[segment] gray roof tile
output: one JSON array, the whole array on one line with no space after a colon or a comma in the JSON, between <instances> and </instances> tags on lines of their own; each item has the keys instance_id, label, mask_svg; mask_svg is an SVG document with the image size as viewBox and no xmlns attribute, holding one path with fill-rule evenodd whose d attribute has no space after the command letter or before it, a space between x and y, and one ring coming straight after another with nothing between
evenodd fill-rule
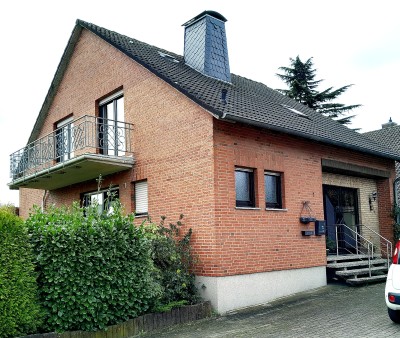
<instances>
[{"instance_id":1,"label":"gray roof tile","mask_svg":"<svg viewBox=\"0 0 400 338\"><path fill-rule=\"evenodd\" d=\"M388 127L373 131L364 133L365 136L381 144L383 144L387 147L396 151L400 152L400 125L393 125L395 126Z\"/></svg>"},{"instance_id":2,"label":"gray roof tile","mask_svg":"<svg viewBox=\"0 0 400 338\"><path fill-rule=\"evenodd\" d=\"M68 59L71 52L68 46L72 45L73 36L79 34L77 32L84 27L106 41L149 70L219 118L233 121L237 121L252 125L285 133L292 135L381 157L400 160L400 151L389 149L365 136L354 131L283 95L261 83L253 81L237 75L231 74L231 83L224 82L204 75L185 64L182 56L139 41L112 31L78 19L75 28L65 52L41 112L45 113L46 102L50 102L55 88L63 71L62 67L64 57ZM301 116L282 106L282 104L287 105L307 115L307 117ZM159 52L166 53L180 62L172 62L170 58L162 57ZM223 88L227 91L225 103L221 98ZM35 127L40 124L41 118L40 113ZM35 135L33 130L31 138Z\"/></svg>"}]
</instances>

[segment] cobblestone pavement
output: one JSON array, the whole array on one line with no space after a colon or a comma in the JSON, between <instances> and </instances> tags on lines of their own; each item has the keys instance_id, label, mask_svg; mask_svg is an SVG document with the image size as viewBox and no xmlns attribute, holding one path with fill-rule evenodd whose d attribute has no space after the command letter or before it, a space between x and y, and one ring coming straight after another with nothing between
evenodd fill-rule
<instances>
[{"instance_id":1,"label":"cobblestone pavement","mask_svg":"<svg viewBox=\"0 0 400 338\"><path fill-rule=\"evenodd\" d=\"M392 323L387 314L387 310L384 299L384 283L380 283L361 287L351 287L340 284L332 284L315 290L302 293L276 301L270 304L222 316L185 324L142 335L143 338L186 337L204 338L239 337L333 337L337 338L342 337L400 337L400 325Z\"/></svg>"}]
</instances>

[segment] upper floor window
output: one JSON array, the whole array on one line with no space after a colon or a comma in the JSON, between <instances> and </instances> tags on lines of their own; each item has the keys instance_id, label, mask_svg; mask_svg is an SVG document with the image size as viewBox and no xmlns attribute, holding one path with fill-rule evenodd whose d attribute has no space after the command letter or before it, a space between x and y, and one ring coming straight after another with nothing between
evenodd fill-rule
<instances>
[{"instance_id":1,"label":"upper floor window","mask_svg":"<svg viewBox=\"0 0 400 338\"><path fill-rule=\"evenodd\" d=\"M274 172L265 172L264 175L265 197L266 204L266 208L282 209L282 204L281 181L281 174Z\"/></svg>"},{"instance_id":2,"label":"upper floor window","mask_svg":"<svg viewBox=\"0 0 400 338\"><path fill-rule=\"evenodd\" d=\"M96 205L98 210L99 215L103 213L103 212L110 213L113 211L113 201L119 197L119 187L113 187L115 188L86 193L83 194L83 207L87 207L91 205Z\"/></svg>"},{"instance_id":3,"label":"upper floor window","mask_svg":"<svg viewBox=\"0 0 400 338\"><path fill-rule=\"evenodd\" d=\"M73 157L74 156L73 149L73 116L65 119L61 121L56 124L55 141L55 157L57 162L63 162Z\"/></svg>"},{"instance_id":4,"label":"upper floor window","mask_svg":"<svg viewBox=\"0 0 400 338\"><path fill-rule=\"evenodd\" d=\"M124 155L126 146L125 144L124 105L123 91L120 91L99 102L99 115L100 119L99 130L99 147L102 154L119 156Z\"/></svg>"},{"instance_id":5,"label":"upper floor window","mask_svg":"<svg viewBox=\"0 0 400 338\"><path fill-rule=\"evenodd\" d=\"M235 168L235 178L236 200L236 207L255 207L255 203L254 180L254 169L239 168Z\"/></svg>"}]
</instances>

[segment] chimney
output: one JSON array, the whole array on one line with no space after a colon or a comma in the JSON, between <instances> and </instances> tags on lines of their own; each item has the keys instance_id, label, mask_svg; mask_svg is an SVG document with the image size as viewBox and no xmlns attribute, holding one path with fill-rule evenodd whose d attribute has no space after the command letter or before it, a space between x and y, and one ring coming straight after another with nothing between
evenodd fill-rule
<instances>
[{"instance_id":1,"label":"chimney","mask_svg":"<svg viewBox=\"0 0 400 338\"><path fill-rule=\"evenodd\" d=\"M191 67L205 75L227 82L231 82L229 62L225 29L225 23L227 19L217 12L213 11L205 11L182 25L185 27L184 48L184 55L185 63Z\"/></svg>"},{"instance_id":2,"label":"chimney","mask_svg":"<svg viewBox=\"0 0 400 338\"><path fill-rule=\"evenodd\" d=\"M395 126L398 124L394 122L393 122L390 116L389 121L389 122L382 124L382 129Z\"/></svg>"}]
</instances>

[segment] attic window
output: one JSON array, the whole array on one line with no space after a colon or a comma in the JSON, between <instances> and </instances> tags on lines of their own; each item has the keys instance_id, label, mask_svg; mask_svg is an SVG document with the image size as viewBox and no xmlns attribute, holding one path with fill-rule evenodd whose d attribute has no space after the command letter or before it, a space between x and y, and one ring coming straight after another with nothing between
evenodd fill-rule
<instances>
[{"instance_id":1,"label":"attic window","mask_svg":"<svg viewBox=\"0 0 400 338\"><path fill-rule=\"evenodd\" d=\"M300 116L307 118L310 118L307 115L287 105L283 104L281 104L281 106Z\"/></svg>"},{"instance_id":2,"label":"attic window","mask_svg":"<svg viewBox=\"0 0 400 338\"><path fill-rule=\"evenodd\" d=\"M164 53L160 51L158 51L158 53L161 57L165 58L170 61L177 63L179 63L179 61L174 57L168 54Z\"/></svg>"}]
</instances>

